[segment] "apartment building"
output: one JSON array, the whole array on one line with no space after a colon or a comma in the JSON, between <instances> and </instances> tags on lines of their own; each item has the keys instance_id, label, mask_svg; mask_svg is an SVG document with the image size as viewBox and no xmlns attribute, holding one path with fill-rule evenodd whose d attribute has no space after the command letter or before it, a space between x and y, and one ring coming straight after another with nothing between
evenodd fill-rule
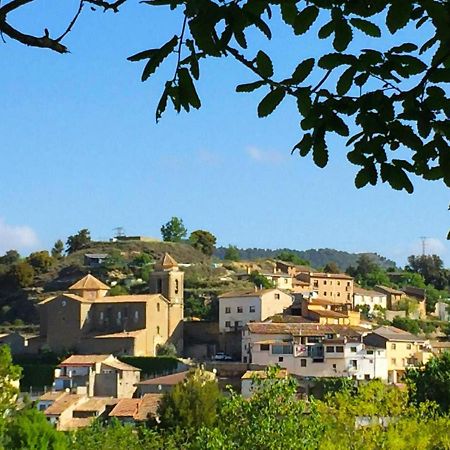
<instances>
[{"instance_id":1,"label":"apartment building","mask_svg":"<svg viewBox=\"0 0 450 450\"><path fill-rule=\"evenodd\" d=\"M263 366L278 365L292 374L307 377L351 377L359 380L379 378L387 380L387 369L386 350L364 343L363 338L368 330L358 327L335 325L323 325L308 323L249 323L243 331L242 344L242 361Z\"/></svg>"},{"instance_id":2,"label":"apartment building","mask_svg":"<svg viewBox=\"0 0 450 450\"><path fill-rule=\"evenodd\" d=\"M260 322L276 314L279 314L292 305L293 301L293 297L285 292L275 289L266 289L243 292L230 292L219 296L219 331L221 333L239 330L246 324L250 322Z\"/></svg>"},{"instance_id":3,"label":"apartment building","mask_svg":"<svg viewBox=\"0 0 450 450\"><path fill-rule=\"evenodd\" d=\"M296 279L304 283L309 283L309 290L318 297L338 303L352 303L353 299L353 278L344 273L338 274L315 272L302 273L297 274Z\"/></svg>"},{"instance_id":4,"label":"apartment building","mask_svg":"<svg viewBox=\"0 0 450 450\"><path fill-rule=\"evenodd\" d=\"M364 342L368 345L379 348L383 348L386 352L388 376L388 381L392 383L396 383L400 381L409 367L416 367L426 363L432 356L431 348L426 340L405 331L392 326L383 326L374 330L364 337Z\"/></svg>"}]
</instances>

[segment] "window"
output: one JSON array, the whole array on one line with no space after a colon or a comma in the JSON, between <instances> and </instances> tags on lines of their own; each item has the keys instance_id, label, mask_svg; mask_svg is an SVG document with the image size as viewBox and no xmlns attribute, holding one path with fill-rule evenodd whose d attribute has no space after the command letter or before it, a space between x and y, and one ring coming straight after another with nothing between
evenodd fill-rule
<instances>
[{"instance_id":1,"label":"window","mask_svg":"<svg viewBox=\"0 0 450 450\"><path fill-rule=\"evenodd\" d=\"M343 353L344 351L344 347L342 346L336 346L336 353Z\"/></svg>"},{"instance_id":2,"label":"window","mask_svg":"<svg viewBox=\"0 0 450 450\"><path fill-rule=\"evenodd\" d=\"M278 299L276 300L280 299L280 294L279 293L275 293L275 299Z\"/></svg>"},{"instance_id":3,"label":"window","mask_svg":"<svg viewBox=\"0 0 450 450\"><path fill-rule=\"evenodd\" d=\"M179 281L177 278L175 281L175 294L178 294L179 292Z\"/></svg>"},{"instance_id":4,"label":"window","mask_svg":"<svg viewBox=\"0 0 450 450\"><path fill-rule=\"evenodd\" d=\"M327 284L327 280L324 280L323 283L325 286Z\"/></svg>"},{"instance_id":5,"label":"window","mask_svg":"<svg viewBox=\"0 0 450 450\"><path fill-rule=\"evenodd\" d=\"M162 278L158 278L157 281L157 293L162 293Z\"/></svg>"},{"instance_id":6,"label":"window","mask_svg":"<svg viewBox=\"0 0 450 450\"><path fill-rule=\"evenodd\" d=\"M330 285L332 285L332 281L330 281Z\"/></svg>"},{"instance_id":7,"label":"window","mask_svg":"<svg viewBox=\"0 0 450 450\"><path fill-rule=\"evenodd\" d=\"M406 348L409 350L412 348L411 344L407 344Z\"/></svg>"},{"instance_id":8,"label":"window","mask_svg":"<svg viewBox=\"0 0 450 450\"><path fill-rule=\"evenodd\" d=\"M396 365L396 358L391 358L391 363L392 365Z\"/></svg>"},{"instance_id":9,"label":"window","mask_svg":"<svg viewBox=\"0 0 450 450\"><path fill-rule=\"evenodd\" d=\"M231 313L231 308L229 307L225 307L225 313L227 314Z\"/></svg>"},{"instance_id":10,"label":"window","mask_svg":"<svg viewBox=\"0 0 450 450\"><path fill-rule=\"evenodd\" d=\"M255 306L250 306L249 308L249 312L252 313L254 313L256 309L255 310Z\"/></svg>"},{"instance_id":11,"label":"window","mask_svg":"<svg viewBox=\"0 0 450 450\"><path fill-rule=\"evenodd\" d=\"M270 349L270 345L268 344L260 344L260 351L269 351Z\"/></svg>"},{"instance_id":12,"label":"window","mask_svg":"<svg viewBox=\"0 0 450 450\"><path fill-rule=\"evenodd\" d=\"M279 344L277 345L272 345L272 354L292 354L293 352L293 346L290 344Z\"/></svg>"},{"instance_id":13,"label":"window","mask_svg":"<svg viewBox=\"0 0 450 450\"><path fill-rule=\"evenodd\" d=\"M353 368L357 369L357 360L350 360L350 366Z\"/></svg>"},{"instance_id":14,"label":"window","mask_svg":"<svg viewBox=\"0 0 450 450\"><path fill-rule=\"evenodd\" d=\"M280 356L278 359L278 362L283 362L284 358Z\"/></svg>"},{"instance_id":15,"label":"window","mask_svg":"<svg viewBox=\"0 0 450 450\"><path fill-rule=\"evenodd\" d=\"M237 313L242 313L243 311L243 307L242 306L238 306L237 309Z\"/></svg>"},{"instance_id":16,"label":"window","mask_svg":"<svg viewBox=\"0 0 450 450\"><path fill-rule=\"evenodd\" d=\"M335 369L337 368L337 365L336 364L332 364L332 368Z\"/></svg>"},{"instance_id":17,"label":"window","mask_svg":"<svg viewBox=\"0 0 450 450\"><path fill-rule=\"evenodd\" d=\"M305 359L301 359L300 362L301 367L306 367L307 365L307 360Z\"/></svg>"},{"instance_id":18,"label":"window","mask_svg":"<svg viewBox=\"0 0 450 450\"><path fill-rule=\"evenodd\" d=\"M340 292L337 292L337 296L340 297Z\"/></svg>"},{"instance_id":19,"label":"window","mask_svg":"<svg viewBox=\"0 0 450 450\"><path fill-rule=\"evenodd\" d=\"M227 328L231 328L231 322L230 321L226 321L225 323L225 327Z\"/></svg>"},{"instance_id":20,"label":"window","mask_svg":"<svg viewBox=\"0 0 450 450\"><path fill-rule=\"evenodd\" d=\"M369 374L365 374L364 376L365 380L370 380L370 375Z\"/></svg>"},{"instance_id":21,"label":"window","mask_svg":"<svg viewBox=\"0 0 450 450\"><path fill-rule=\"evenodd\" d=\"M156 332L159 336L160 332L160 328L158 325L156 328Z\"/></svg>"},{"instance_id":22,"label":"window","mask_svg":"<svg viewBox=\"0 0 450 450\"><path fill-rule=\"evenodd\" d=\"M391 345L391 349L394 350L396 349L396 344L394 343L392 344Z\"/></svg>"},{"instance_id":23,"label":"window","mask_svg":"<svg viewBox=\"0 0 450 450\"><path fill-rule=\"evenodd\" d=\"M156 306L157 312L160 312L160 303L158 302Z\"/></svg>"},{"instance_id":24,"label":"window","mask_svg":"<svg viewBox=\"0 0 450 450\"><path fill-rule=\"evenodd\" d=\"M340 286L340 281L337 281L337 285Z\"/></svg>"},{"instance_id":25,"label":"window","mask_svg":"<svg viewBox=\"0 0 450 450\"><path fill-rule=\"evenodd\" d=\"M372 350L368 350L366 351L367 355L373 355L374 353L374 351Z\"/></svg>"},{"instance_id":26,"label":"window","mask_svg":"<svg viewBox=\"0 0 450 450\"><path fill-rule=\"evenodd\" d=\"M310 336L309 335L307 343L308 342L309 343L320 343L321 341L321 337L317 336Z\"/></svg>"},{"instance_id":27,"label":"window","mask_svg":"<svg viewBox=\"0 0 450 450\"><path fill-rule=\"evenodd\" d=\"M325 291L323 295L326 296L327 296L327 292Z\"/></svg>"},{"instance_id":28,"label":"window","mask_svg":"<svg viewBox=\"0 0 450 450\"><path fill-rule=\"evenodd\" d=\"M333 334L327 333L329 334L325 334L325 338L328 339L333 339Z\"/></svg>"},{"instance_id":29,"label":"window","mask_svg":"<svg viewBox=\"0 0 450 450\"><path fill-rule=\"evenodd\" d=\"M350 349L352 353L356 352L357 351L357 347L352 346Z\"/></svg>"},{"instance_id":30,"label":"window","mask_svg":"<svg viewBox=\"0 0 450 450\"><path fill-rule=\"evenodd\" d=\"M286 284L288 283L288 279L286 277L284 280L285 285Z\"/></svg>"},{"instance_id":31,"label":"window","mask_svg":"<svg viewBox=\"0 0 450 450\"><path fill-rule=\"evenodd\" d=\"M348 288L350 286L350 282L348 280L347 284Z\"/></svg>"},{"instance_id":32,"label":"window","mask_svg":"<svg viewBox=\"0 0 450 450\"><path fill-rule=\"evenodd\" d=\"M313 287L318 288L318 282L316 279L313 283Z\"/></svg>"},{"instance_id":33,"label":"window","mask_svg":"<svg viewBox=\"0 0 450 450\"><path fill-rule=\"evenodd\" d=\"M334 353L335 349L335 347L333 346L326 346L326 352L329 353Z\"/></svg>"},{"instance_id":34,"label":"window","mask_svg":"<svg viewBox=\"0 0 450 450\"><path fill-rule=\"evenodd\" d=\"M235 327L238 328L243 326L243 325L242 321L235 321Z\"/></svg>"}]
</instances>

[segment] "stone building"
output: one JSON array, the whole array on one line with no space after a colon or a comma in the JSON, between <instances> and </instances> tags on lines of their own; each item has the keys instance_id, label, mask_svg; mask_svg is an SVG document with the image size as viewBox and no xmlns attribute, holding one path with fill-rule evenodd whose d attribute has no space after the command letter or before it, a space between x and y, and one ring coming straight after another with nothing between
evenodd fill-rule
<instances>
[{"instance_id":1,"label":"stone building","mask_svg":"<svg viewBox=\"0 0 450 450\"><path fill-rule=\"evenodd\" d=\"M183 347L182 327L183 323L184 273L180 270L176 261L167 252L160 262L156 264L150 280L150 295L130 295L108 296L109 287L91 275L87 275L70 287L68 292L45 300L39 304L40 314L40 339L44 345L56 352L72 350L82 354L124 354L138 356L155 356L158 345L173 343L181 354Z\"/></svg>"}]
</instances>

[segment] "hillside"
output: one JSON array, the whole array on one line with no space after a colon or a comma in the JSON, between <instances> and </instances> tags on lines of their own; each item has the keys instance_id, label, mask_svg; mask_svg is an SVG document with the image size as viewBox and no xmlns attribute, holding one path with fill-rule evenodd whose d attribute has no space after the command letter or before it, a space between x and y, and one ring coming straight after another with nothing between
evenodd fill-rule
<instances>
[{"instance_id":1,"label":"hillside","mask_svg":"<svg viewBox=\"0 0 450 450\"><path fill-rule=\"evenodd\" d=\"M350 266L356 266L356 262L361 253L350 253L345 251L341 251L333 249L311 249L303 251L285 248L279 249L245 248L247 249L238 249L242 260L247 260L266 259L275 258L280 252L285 251L293 253L303 259L310 261L312 267L317 268L321 268L330 262L334 262L344 271ZM375 263L384 268L396 267L395 262L375 253L364 253L371 255ZM223 260L227 249L223 247L216 248L215 256Z\"/></svg>"}]
</instances>

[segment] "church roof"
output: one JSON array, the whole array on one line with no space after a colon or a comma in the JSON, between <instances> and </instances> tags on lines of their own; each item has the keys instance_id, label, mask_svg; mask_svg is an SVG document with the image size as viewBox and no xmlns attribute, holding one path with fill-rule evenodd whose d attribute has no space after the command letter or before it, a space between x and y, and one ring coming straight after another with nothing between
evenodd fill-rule
<instances>
[{"instance_id":1,"label":"church roof","mask_svg":"<svg viewBox=\"0 0 450 450\"><path fill-rule=\"evenodd\" d=\"M109 290L109 286L108 286L90 274L89 274L84 277L71 286L70 285L69 290Z\"/></svg>"},{"instance_id":2,"label":"church roof","mask_svg":"<svg viewBox=\"0 0 450 450\"><path fill-rule=\"evenodd\" d=\"M159 263L157 265L158 268L167 269L178 267L178 263L176 261L170 254L166 252Z\"/></svg>"}]
</instances>

